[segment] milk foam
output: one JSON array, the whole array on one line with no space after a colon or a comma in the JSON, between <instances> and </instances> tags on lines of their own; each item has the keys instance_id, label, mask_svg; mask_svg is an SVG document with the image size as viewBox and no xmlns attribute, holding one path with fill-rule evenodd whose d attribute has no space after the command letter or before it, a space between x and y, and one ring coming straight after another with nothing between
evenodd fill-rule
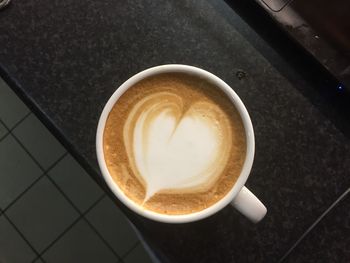
<instances>
[{"instance_id":1,"label":"milk foam","mask_svg":"<svg viewBox=\"0 0 350 263\"><path fill-rule=\"evenodd\" d=\"M129 160L133 171L145 184L146 191L145 202L156 193L165 190L178 191L189 189L195 191L210 186L217 178L224 168L230 151L231 144L224 140L231 137L229 124L220 108L212 104L199 101L185 107L180 96L167 92L159 92L143 99L134 106L128 117L123 130L125 144Z\"/></svg>"}]
</instances>

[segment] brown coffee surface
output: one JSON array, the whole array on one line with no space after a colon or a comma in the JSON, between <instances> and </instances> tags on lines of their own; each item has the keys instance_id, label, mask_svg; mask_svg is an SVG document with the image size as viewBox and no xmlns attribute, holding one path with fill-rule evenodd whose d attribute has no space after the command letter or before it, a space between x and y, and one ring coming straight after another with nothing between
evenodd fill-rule
<instances>
[{"instance_id":1,"label":"brown coffee surface","mask_svg":"<svg viewBox=\"0 0 350 263\"><path fill-rule=\"evenodd\" d=\"M209 207L217 202L227 194L235 183L241 172L246 153L246 143L245 132L241 118L233 104L223 92L212 84L200 78L182 73L166 73L144 79L127 90L118 100L110 112L106 122L103 138L103 149L107 167L113 179L127 197L148 210L163 214L176 215L197 212ZM216 175L214 180L202 187L182 189L167 189L157 192L149 199L145 200L147 184L138 171L126 142L126 138L133 136L132 129L126 128L130 126L127 121L135 106L145 98L161 94L170 94L176 98L180 98L184 114L193 105L206 105L218 108L223 116L214 121L227 128L228 132L223 133L225 144L225 156L216 160L220 172ZM153 102L149 100L148 104Z\"/></svg>"}]
</instances>

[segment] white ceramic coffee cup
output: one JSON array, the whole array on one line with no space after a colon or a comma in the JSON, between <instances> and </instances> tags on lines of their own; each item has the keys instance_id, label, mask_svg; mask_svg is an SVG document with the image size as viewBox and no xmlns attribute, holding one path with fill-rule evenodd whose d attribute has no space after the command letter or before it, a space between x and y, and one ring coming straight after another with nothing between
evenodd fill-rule
<instances>
[{"instance_id":1,"label":"white ceramic coffee cup","mask_svg":"<svg viewBox=\"0 0 350 263\"><path fill-rule=\"evenodd\" d=\"M244 105L236 93L221 79L209 72L193 66L174 64L153 67L145 70L133 76L123 83L112 95L105 106L99 120L96 138L96 146L98 162L103 176L107 184L120 201L135 212L147 218L157 221L169 223L183 223L195 221L205 218L212 215L230 204L254 223L258 222L265 216L267 209L255 195L247 189L244 185L250 173L254 158L255 144L253 127L248 113ZM126 90L144 78L162 73L170 73L175 72L190 74L204 79L212 83L223 91L232 102L237 109L242 119L245 130L247 146L245 161L240 176L230 191L220 200L211 206L198 212L184 215L169 215L157 213L146 209L140 205L129 199L114 181L108 171L104 157L103 144L103 134L107 118L114 105Z\"/></svg>"}]
</instances>

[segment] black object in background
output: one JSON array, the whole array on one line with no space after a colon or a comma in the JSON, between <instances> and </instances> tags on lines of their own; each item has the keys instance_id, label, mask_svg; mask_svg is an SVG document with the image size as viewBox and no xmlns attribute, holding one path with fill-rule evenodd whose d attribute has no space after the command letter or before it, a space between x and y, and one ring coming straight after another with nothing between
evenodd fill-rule
<instances>
[{"instance_id":1,"label":"black object in background","mask_svg":"<svg viewBox=\"0 0 350 263\"><path fill-rule=\"evenodd\" d=\"M295 85L301 92L327 116L333 121L336 126L344 132L349 138L350 134L350 87L343 84L322 64L297 40L260 5L258 1L226 0L226 3L249 25L253 28L255 32L269 44L287 63L293 67L314 90L310 92L302 85ZM284 76L294 83L294 79L290 76L290 72L278 61L273 61L274 57L270 57L269 51L259 50L280 72ZM272 0L267 3L275 3L272 7L278 10L282 10L294 0ZM254 38L252 35L247 36L243 30L241 34L248 38ZM315 89L322 101L314 96ZM254 41L249 42L254 43Z\"/></svg>"}]
</instances>

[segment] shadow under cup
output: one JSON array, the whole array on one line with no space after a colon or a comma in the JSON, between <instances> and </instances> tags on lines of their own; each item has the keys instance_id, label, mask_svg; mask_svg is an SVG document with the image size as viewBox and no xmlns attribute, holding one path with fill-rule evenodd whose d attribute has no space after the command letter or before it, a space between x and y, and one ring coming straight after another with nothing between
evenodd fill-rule
<instances>
[{"instance_id":1,"label":"shadow under cup","mask_svg":"<svg viewBox=\"0 0 350 263\"><path fill-rule=\"evenodd\" d=\"M105 106L99 120L96 137L96 147L98 162L103 176L108 186L120 201L133 211L147 218L157 221L168 223L183 223L195 221L205 218L219 211L232 202L235 207L253 221L258 222L266 213L266 209L261 203L244 185L249 175L253 163L255 146L253 127L248 113L244 105L236 93L222 80L211 73L201 69L192 66L172 64L174 65L162 65L147 69L135 75L122 84L112 95ZM240 175L230 191L221 199L209 207L194 213L179 215L174 215L162 214L148 210L128 198L112 178L108 170L105 160L103 148L103 136L107 118L113 107L120 97L131 87L145 78L165 73L184 73L205 80L221 90L233 104L240 116L244 127L246 140L246 151L245 160ZM256 215L256 200L263 206L260 210L258 221ZM247 200L250 194L256 199ZM240 192L245 192L240 194L239 198L236 198ZM239 201L238 206L234 199ZM247 215L244 210L249 210ZM248 214L252 212L252 217Z\"/></svg>"}]
</instances>

